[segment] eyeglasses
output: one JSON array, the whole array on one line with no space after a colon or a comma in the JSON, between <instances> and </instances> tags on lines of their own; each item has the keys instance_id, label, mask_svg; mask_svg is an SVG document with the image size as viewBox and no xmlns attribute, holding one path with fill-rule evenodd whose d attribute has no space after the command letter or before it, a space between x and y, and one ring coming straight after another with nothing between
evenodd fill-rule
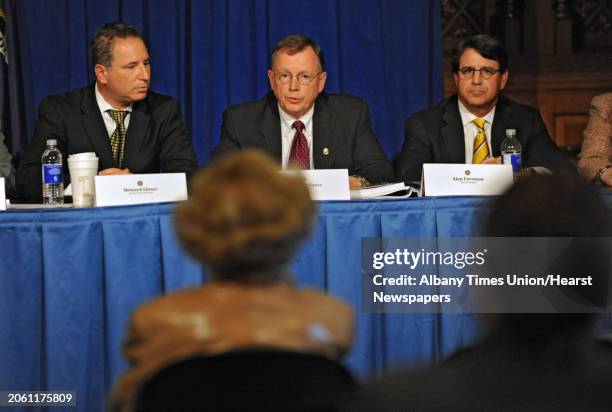
<instances>
[{"instance_id":1,"label":"eyeglasses","mask_svg":"<svg viewBox=\"0 0 612 412\"><path fill-rule=\"evenodd\" d=\"M472 67L464 67L458 70L459 76L463 79L471 79L474 75L475 72L480 72L481 77L484 79L489 79L494 76L497 72L501 72L501 70L490 67L483 67L479 69Z\"/></svg>"},{"instance_id":2,"label":"eyeglasses","mask_svg":"<svg viewBox=\"0 0 612 412\"><path fill-rule=\"evenodd\" d=\"M322 72L313 75L301 73L296 76L299 84L303 85L307 85L311 83L315 78L319 76ZM291 82L294 76L290 73L281 73L276 75L277 80L282 84L287 84Z\"/></svg>"}]
</instances>

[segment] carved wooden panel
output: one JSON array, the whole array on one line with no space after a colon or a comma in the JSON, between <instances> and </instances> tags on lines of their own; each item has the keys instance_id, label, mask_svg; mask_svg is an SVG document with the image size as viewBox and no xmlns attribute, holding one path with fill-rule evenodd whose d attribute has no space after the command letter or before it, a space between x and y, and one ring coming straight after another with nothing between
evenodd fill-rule
<instances>
[{"instance_id":1,"label":"carved wooden panel","mask_svg":"<svg viewBox=\"0 0 612 412\"><path fill-rule=\"evenodd\" d=\"M575 18L577 45L580 49L589 50L601 50L602 48L612 50L612 0L575 0Z\"/></svg>"},{"instance_id":2,"label":"carved wooden panel","mask_svg":"<svg viewBox=\"0 0 612 412\"><path fill-rule=\"evenodd\" d=\"M585 113L572 115L573 114L558 113L560 114L554 114L555 139L558 146L568 148L566 149L575 151L579 150L582 142L582 133L586 127L588 120L588 115L584 114Z\"/></svg>"},{"instance_id":3,"label":"carved wooden panel","mask_svg":"<svg viewBox=\"0 0 612 412\"><path fill-rule=\"evenodd\" d=\"M577 151L580 147L582 142L582 133L588 121L588 112L592 98L598 93L598 91L586 90L546 90L540 92L538 98L539 107L544 121L551 136L558 146Z\"/></svg>"},{"instance_id":4,"label":"carved wooden panel","mask_svg":"<svg viewBox=\"0 0 612 412\"><path fill-rule=\"evenodd\" d=\"M591 99L595 96L612 90L612 0L487 0L481 1L441 0L443 46L445 69L445 95L456 93L451 71L449 51L463 37L479 33L488 33L494 35L504 42L510 56L510 82L504 94L518 102L539 108L549 132L558 145L576 152L582 141L582 133L586 125Z\"/></svg>"},{"instance_id":5,"label":"carved wooden panel","mask_svg":"<svg viewBox=\"0 0 612 412\"><path fill-rule=\"evenodd\" d=\"M443 50L448 52L456 44L457 40L472 35L486 32L485 21L486 9L484 0L441 0L441 21Z\"/></svg>"}]
</instances>

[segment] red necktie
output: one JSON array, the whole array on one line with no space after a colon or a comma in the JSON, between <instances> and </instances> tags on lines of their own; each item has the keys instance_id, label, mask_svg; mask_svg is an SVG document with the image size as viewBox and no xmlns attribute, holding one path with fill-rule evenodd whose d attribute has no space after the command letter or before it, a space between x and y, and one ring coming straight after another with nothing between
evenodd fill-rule
<instances>
[{"instance_id":1,"label":"red necktie","mask_svg":"<svg viewBox=\"0 0 612 412\"><path fill-rule=\"evenodd\" d=\"M310 159L308 143L303 133L304 125L301 121L297 120L292 124L292 128L296 129L289 156L288 164L288 168L293 169L301 169L303 170L310 169Z\"/></svg>"}]
</instances>

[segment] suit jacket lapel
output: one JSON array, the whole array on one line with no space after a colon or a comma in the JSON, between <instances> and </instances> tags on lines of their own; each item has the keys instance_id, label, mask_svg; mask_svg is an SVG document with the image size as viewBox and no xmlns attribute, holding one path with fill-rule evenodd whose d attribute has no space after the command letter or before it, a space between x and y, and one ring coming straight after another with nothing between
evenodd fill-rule
<instances>
[{"instance_id":1,"label":"suit jacket lapel","mask_svg":"<svg viewBox=\"0 0 612 412\"><path fill-rule=\"evenodd\" d=\"M84 129L93 147L99 158L99 170L113 166L113 159L110 141L101 113L96 101L94 87L92 86L85 90L81 104L81 121Z\"/></svg>"},{"instance_id":2,"label":"suit jacket lapel","mask_svg":"<svg viewBox=\"0 0 612 412\"><path fill-rule=\"evenodd\" d=\"M513 127L508 122L511 112L511 108L503 96L500 96L496 105L494 118L492 126L492 130L491 143L493 156L500 156L501 152L501 144L505 136L505 129Z\"/></svg>"},{"instance_id":3,"label":"suit jacket lapel","mask_svg":"<svg viewBox=\"0 0 612 412\"><path fill-rule=\"evenodd\" d=\"M447 100L442 117L443 124L441 128L441 136L447 151L448 161L452 163L465 163L465 140L462 121L459 113L457 97L455 96Z\"/></svg>"},{"instance_id":4,"label":"suit jacket lapel","mask_svg":"<svg viewBox=\"0 0 612 412\"><path fill-rule=\"evenodd\" d=\"M262 136L262 148L274 157L279 163L282 159L282 140L280 122L280 116L278 110L278 103L271 91L266 97L266 102L262 116L259 131Z\"/></svg>"},{"instance_id":5,"label":"suit jacket lapel","mask_svg":"<svg viewBox=\"0 0 612 412\"><path fill-rule=\"evenodd\" d=\"M332 118L328 105L327 94L321 93L317 98L315 102L315 106L313 118L313 163L315 169L327 169L334 167L335 151L339 150L335 133L335 123Z\"/></svg>"},{"instance_id":6,"label":"suit jacket lapel","mask_svg":"<svg viewBox=\"0 0 612 412\"><path fill-rule=\"evenodd\" d=\"M135 162L133 161L137 157L145 138L147 129L150 119L149 113L145 98L145 100L134 103L126 136L124 155L122 164L124 168L134 167Z\"/></svg>"}]
</instances>

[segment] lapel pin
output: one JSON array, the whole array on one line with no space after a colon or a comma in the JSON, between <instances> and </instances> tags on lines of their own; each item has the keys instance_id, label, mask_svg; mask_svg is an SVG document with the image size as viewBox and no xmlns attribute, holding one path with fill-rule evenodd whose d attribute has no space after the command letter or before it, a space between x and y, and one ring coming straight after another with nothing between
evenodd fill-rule
<instances>
[{"instance_id":1,"label":"lapel pin","mask_svg":"<svg viewBox=\"0 0 612 412\"><path fill-rule=\"evenodd\" d=\"M329 148L325 147L324 149L323 147L323 155L327 156L328 154L329 156L330 152Z\"/></svg>"}]
</instances>

